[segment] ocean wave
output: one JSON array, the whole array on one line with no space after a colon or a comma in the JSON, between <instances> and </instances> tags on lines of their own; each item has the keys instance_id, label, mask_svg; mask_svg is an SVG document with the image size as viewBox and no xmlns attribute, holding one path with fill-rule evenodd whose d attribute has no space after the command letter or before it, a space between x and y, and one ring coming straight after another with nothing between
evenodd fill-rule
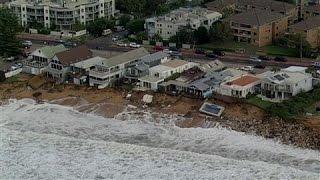
<instances>
[{"instance_id":1,"label":"ocean wave","mask_svg":"<svg viewBox=\"0 0 320 180\"><path fill-rule=\"evenodd\" d=\"M183 118L177 115L157 116L150 112L138 113L131 111L126 111L113 119L79 112L70 107L47 103L37 104L32 100L28 99L12 100L7 104L0 106L0 112L1 144L0 149L1 167L0 174L7 178L19 178L23 177L52 179L71 177L71 179L86 178L145 179L228 179L232 178L243 179L250 178L263 179L267 178L296 179L318 179L320 170L320 155L318 151L296 148L259 137L233 131L218 126L213 128L191 128L185 129L174 126L174 122Z\"/></svg>"}]
</instances>

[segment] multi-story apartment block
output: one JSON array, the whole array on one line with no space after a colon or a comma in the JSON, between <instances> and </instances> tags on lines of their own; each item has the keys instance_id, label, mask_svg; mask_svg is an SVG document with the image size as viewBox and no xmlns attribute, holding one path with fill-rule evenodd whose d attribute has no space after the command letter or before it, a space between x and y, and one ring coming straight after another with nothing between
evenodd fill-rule
<instances>
[{"instance_id":1,"label":"multi-story apartment block","mask_svg":"<svg viewBox=\"0 0 320 180\"><path fill-rule=\"evenodd\" d=\"M269 0L239 0L237 6L237 11L238 11L242 12L247 10L258 9L265 10L281 14L288 17L288 23L291 24L292 24L298 20L299 9L298 6L283 1Z\"/></svg>"},{"instance_id":2,"label":"multi-story apartment block","mask_svg":"<svg viewBox=\"0 0 320 180\"><path fill-rule=\"evenodd\" d=\"M222 14L199 7L196 7L191 9L185 8L180 8L169 13L163 16L151 18L146 19L145 24L145 28L148 34L148 37L151 38L157 34L161 36L164 40L168 40L172 36L176 35L180 28L185 26L190 25L192 29L196 29L203 26L209 29L212 24L222 18Z\"/></svg>"},{"instance_id":3,"label":"multi-story apartment block","mask_svg":"<svg viewBox=\"0 0 320 180\"><path fill-rule=\"evenodd\" d=\"M234 12L239 13L254 9L266 10L272 12L279 13L288 17L289 24L292 24L298 20L299 8L297 5L288 3L284 1L268 0L217 0L208 3L205 5L209 8L208 9L217 11L224 14L224 10L229 9L229 10L233 10Z\"/></svg>"},{"instance_id":4,"label":"multi-story apartment block","mask_svg":"<svg viewBox=\"0 0 320 180\"><path fill-rule=\"evenodd\" d=\"M229 20L230 26L233 32L234 40L241 42L247 42L260 47L271 44L274 40L281 36L281 34L285 33L288 28L288 16L266 10L254 9L256 10L249 10L245 12L232 16Z\"/></svg>"},{"instance_id":5,"label":"multi-story apartment block","mask_svg":"<svg viewBox=\"0 0 320 180\"><path fill-rule=\"evenodd\" d=\"M308 6L307 5L304 9L303 19L308 19L310 17L319 16L320 14L320 4L317 5Z\"/></svg>"},{"instance_id":6,"label":"multi-story apartment block","mask_svg":"<svg viewBox=\"0 0 320 180\"><path fill-rule=\"evenodd\" d=\"M301 34L311 46L313 48L315 48L320 47L320 16L314 16L316 17L311 17L305 20L293 25L289 27L290 32L296 34Z\"/></svg>"},{"instance_id":7,"label":"multi-story apartment block","mask_svg":"<svg viewBox=\"0 0 320 180\"><path fill-rule=\"evenodd\" d=\"M21 25L25 26L31 23L35 22L43 24L45 27L49 28L53 24L54 24L61 29L71 29L73 24L75 24L75 22L79 22L83 24L86 24L98 18L104 17L107 18L114 16L115 6L115 0L17 0L9 3L9 6L19 18Z\"/></svg>"},{"instance_id":8,"label":"multi-story apartment block","mask_svg":"<svg viewBox=\"0 0 320 180\"><path fill-rule=\"evenodd\" d=\"M8 6L6 5L11 1L7 0L0 0L0 8Z\"/></svg>"}]
</instances>

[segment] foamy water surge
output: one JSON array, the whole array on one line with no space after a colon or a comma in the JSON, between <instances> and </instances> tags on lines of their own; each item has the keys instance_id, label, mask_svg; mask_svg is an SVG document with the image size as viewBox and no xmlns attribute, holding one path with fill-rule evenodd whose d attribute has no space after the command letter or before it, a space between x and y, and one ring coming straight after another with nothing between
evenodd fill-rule
<instances>
[{"instance_id":1,"label":"foamy water surge","mask_svg":"<svg viewBox=\"0 0 320 180\"><path fill-rule=\"evenodd\" d=\"M0 174L3 179L37 179L41 178L48 179L134 179L279 179L318 179L320 168L320 153L316 151L296 148L278 143L274 141L233 131L218 127L210 128L196 128L184 129L173 126L174 122L182 118L174 115L170 116L155 115L149 112L142 113L126 112L119 115L113 120L90 114L81 113L70 107L45 103L36 105L33 100L25 99L20 101L13 100L9 103L0 106L0 129L1 133L0 150Z\"/></svg>"}]
</instances>

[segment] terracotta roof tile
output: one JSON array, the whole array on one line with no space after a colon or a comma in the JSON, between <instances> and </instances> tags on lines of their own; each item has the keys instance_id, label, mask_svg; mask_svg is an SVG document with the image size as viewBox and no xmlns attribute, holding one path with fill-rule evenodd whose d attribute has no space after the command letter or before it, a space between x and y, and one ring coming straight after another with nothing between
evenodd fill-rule
<instances>
[{"instance_id":1,"label":"terracotta roof tile","mask_svg":"<svg viewBox=\"0 0 320 180\"><path fill-rule=\"evenodd\" d=\"M259 78L252 76L246 75L234 80L227 84L230 85L245 86L255 82L259 80Z\"/></svg>"}]
</instances>

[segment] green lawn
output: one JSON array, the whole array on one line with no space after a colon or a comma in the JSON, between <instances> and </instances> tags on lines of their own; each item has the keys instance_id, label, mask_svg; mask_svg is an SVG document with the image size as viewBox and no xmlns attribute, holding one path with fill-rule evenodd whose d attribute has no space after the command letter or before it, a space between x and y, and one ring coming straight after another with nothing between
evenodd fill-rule
<instances>
[{"instance_id":1,"label":"green lawn","mask_svg":"<svg viewBox=\"0 0 320 180\"><path fill-rule=\"evenodd\" d=\"M261 108L262 109L266 110L271 106L274 104L271 102L265 101L260 98L256 96L254 96L250 97L248 100L247 98L247 103L254 105Z\"/></svg>"},{"instance_id":2,"label":"green lawn","mask_svg":"<svg viewBox=\"0 0 320 180\"><path fill-rule=\"evenodd\" d=\"M8 83L18 82L19 80L19 75L15 75L17 76L13 76L6 79L5 82Z\"/></svg>"},{"instance_id":3,"label":"green lawn","mask_svg":"<svg viewBox=\"0 0 320 180\"><path fill-rule=\"evenodd\" d=\"M215 48L222 48L226 50L224 51L228 51L233 52L238 49L244 49L246 54L255 55L266 55L281 56L298 57L299 53L296 49L284 48L272 45L261 47L254 46L251 44L244 42L238 42L230 40L231 41L221 42L215 42L199 45L196 47L211 50Z\"/></svg>"},{"instance_id":4,"label":"green lawn","mask_svg":"<svg viewBox=\"0 0 320 180\"><path fill-rule=\"evenodd\" d=\"M293 57L297 57L299 56L299 52L295 49L286 48L270 45L271 46L267 46L263 47L263 50L266 54L271 55L286 56Z\"/></svg>"},{"instance_id":5,"label":"green lawn","mask_svg":"<svg viewBox=\"0 0 320 180\"><path fill-rule=\"evenodd\" d=\"M211 50L215 48L223 48L227 50L225 51L229 51L233 52L237 49L245 49L245 53L251 54L255 54L255 53L258 49L258 47L252 45L244 42L228 41L224 42L214 42L206 44L199 45L196 47L201 48Z\"/></svg>"}]
</instances>

